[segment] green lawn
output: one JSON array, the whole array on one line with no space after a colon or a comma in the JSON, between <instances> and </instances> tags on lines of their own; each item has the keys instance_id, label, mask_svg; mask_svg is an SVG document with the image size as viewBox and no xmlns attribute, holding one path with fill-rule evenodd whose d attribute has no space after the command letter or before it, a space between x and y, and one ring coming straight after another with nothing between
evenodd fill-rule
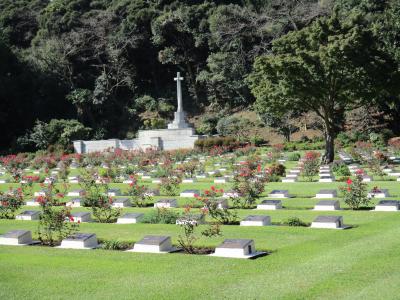
<instances>
[{"instance_id":1,"label":"green lawn","mask_svg":"<svg viewBox=\"0 0 400 300\"><path fill-rule=\"evenodd\" d=\"M0 246L0 299L86 299L90 298L105 299L317 299L400 299L400 213L343 210L334 212L317 212L310 210L318 200L312 198L319 189L340 187L344 183L268 183L265 194L274 189L288 189L296 198L282 199L285 209L276 211L238 210L240 218L252 214L263 214L271 216L273 222L278 223L294 215L310 223L318 215L342 215L345 223L355 227L348 230L315 229L300 227L274 226L258 227L223 226L223 237L208 239L202 238L196 243L200 246L216 247L224 238L241 238L254 239L257 250L268 250L270 255L253 260L228 259L197 255L173 254L143 254L101 250L68 250L36 246L22 247ZM122 225L114 224L85 223L80 225L80 231L96 233L98 238L134 242L149 234L171 235L175 245L181 228L175 225L133 224ZM0 220L0 234L15 229L25 229L35 231L38 223L31 221ZM400 183L391 181L369 183L369 187L388 188L393 200L400 196ZM181 190L193 188L202 190L213 185L210 178L198 183L182 185ZM150 212L150 208L128 208L123 211ZM125 184L113 184L112 187L127 188ZM191 199L179 199L179 205L186 203ZM7 189L10 185L2 184L1 189ZM217 185L228 190L230 185ZM77 207L74 211L87 210ZM374 199L370 208L378 201Z\"/></svg>"}]
</instances>

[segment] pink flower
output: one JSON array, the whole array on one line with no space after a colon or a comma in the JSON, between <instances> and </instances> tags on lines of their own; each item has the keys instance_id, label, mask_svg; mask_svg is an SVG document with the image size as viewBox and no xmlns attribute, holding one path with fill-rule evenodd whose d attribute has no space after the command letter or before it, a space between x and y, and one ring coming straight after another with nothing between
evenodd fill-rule
<instances>
[{"instance_id":1,"label":"pink flower","mask_svg":"<svg viewBox=\"0 0 400 300\"><path fill-rule=\"evenodd\" d=\"M350 185L354 182L349 178L347 181L347 184Z\"/></svg>"}]
</instances>

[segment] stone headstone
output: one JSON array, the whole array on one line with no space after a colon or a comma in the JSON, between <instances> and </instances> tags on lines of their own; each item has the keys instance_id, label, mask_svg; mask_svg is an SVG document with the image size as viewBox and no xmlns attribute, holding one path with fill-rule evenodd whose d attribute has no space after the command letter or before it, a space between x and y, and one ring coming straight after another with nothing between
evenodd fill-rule
<instances>
[{"instance_id":1,"label":"stone headstone","mask_svg":"<svg viewBox=\"0 0 400 300\"><path fill-rule=\"evenodd\" d=\"M400 201L396 200L382 200L378 202L378 203L375 207L375 211L398 211L400 208Z\"/></svg>"},{"instance_id":2,"label":"stone headstone","mask_svg":"<svg viewBox=\"0 0 400 300\"><path fill-rule=\"evenodd\" d=\"M167 253L176 251L176 249L172 245L171 237L169 236L163 236L150 235L146 236L141 240L134 244L134 248L128 251L138 252L155 253Z\"/></svg>"},{"instance_id":3,"label":"stone headstone","mask_svg":"<svg viewBox=\"0 0 400 300\"><path fill-rule=\"evenodd\" d=\"M245 218L240 222L240 226L262 226L271 225L271 218L270 216L258 215L250 215Z\"/></svg>"},{"instance_id":4,"label":"stone headstone","mask_svg":"<svg viewBox=\"0 0 400 300\"><path fill-rule=\"evenodd\" d=\"M255 248L254 240L244 239L227 239L215 249L215 253L210 255L213 256L233 258L253 258L261 255L265 252L257 252Z\"/></svg>"},{"instance_id":5,"label":"stone headstone","mask_svg":"<svg viewBox=\"0 0 400 300\"><path fill-rule=\"evenodd\" d=\"M41 212L40 211L30 210L26 210L28 211L24 211L16 216L16 220L30 220L28 221L34 220L38 220L40 217Z\"/></svg>"},{"instance_id":6,"label":"stone headstone","mask_svg":"<svg viewBox=\"0 0 400 300\"><path fill-rule=\"evenodd\" d=\"M343 218L342 216L319 216L312 222L311 226L312 228L316 228L335 229L344 229Z\"/></svg>"},{"instance_id":7,"label":"stone headstone","mask_svg":"<svg viewBox=\"0 0 400 300\"><path fill-rule=\"evenodd\" d=\"M320 201L315 205L314 210L321 211L326 211L339 210L340 208L340 202L336 200L324 200Z\"/></svg>"},{"instance_id":8,"label":"stone headstone","mask_svg":"<svg viewBox=\"0 0 400 300\"><path fill-rule=\"evenodd\" d=\"M127 213L117 219L117 224L134 224L140 222L144 215L143 213Z\"/></svg>"},{"instance_id":9,"label":"stone headstone","mask_svg":"<svg viewBox=\"0 0 400 300\"><path fill-rule=\"evenodd\" d=\"M282 209L282 204L281 200L264 200L259 204L257 205L257 209L262 210L273 210Z\"/></svg>"},{"instance_id":10,"label":"stone headstone","mask_svg":"<svg viewBox=\"0 0 400 300\"><path fill-rule=\"evenodd\" d=\"M172 208L177 207L177 203L176 199L160 199L160 200L155 203L154 202L154 207L157 208Z\"/></svg>"},{"instance_id":11,"label":"stone headstone","mask_svg":"<svg viewBox=\"0 0 400 300\"><path fill-rule=\"evenodd\" d=\"M0 236L0 245L28 245L33 244L31 231L23 230L14 230L6 233Z\"/></svg>"},{"instance_id":12,"label":"stone headstone","mask_svg":"<svg viewBox=\"0 0 400 300\"><path fill-rule=\"evenodd\" d=\"M90 233L76 233L62 240L61 244L59 248L81 249L93 249L98 247L98 243L97 239L96 234Z\"/></svg>"}]
</instances>

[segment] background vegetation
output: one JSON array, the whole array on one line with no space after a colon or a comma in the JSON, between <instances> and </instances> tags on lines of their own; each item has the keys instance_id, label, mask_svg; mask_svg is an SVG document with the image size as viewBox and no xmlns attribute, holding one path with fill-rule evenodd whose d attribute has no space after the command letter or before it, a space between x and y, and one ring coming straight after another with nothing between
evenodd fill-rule
<instances>
[{"instance_id":1,"label":"background vegetation","mask_svg":"<svg viewBox=\"0 0 400 300\"><path fill-rule=\"evenodd\" d=\"M400 106L397 73L399 68L400 8L398 1L351 0L262 0L211 1L206 0L176 1L112 0L3 0L0 4L0 125L4 130L0 138L0 152L44 149L55 144L66 148L73 138L132 138L139 128L162 128L172 116L175 104L175 87L172 79L179 70L185 76L184 87L185 108L196 121L198 133L231 135L240 140L247 137L246 128L271 126L288 140L293 133L299 130L297 118L308 119L305 123L328 134L329 141L335 140L340 132L346 129L352 139L355 132L368 140L370 134L389 129L388 137L399 132L398 114ZM267 105L282 96L272 90L267 99L262 98L256 82L264 80L263 63L278 65L289 71L287 62L306 57L292 56L298 49L307 53L309 60L303 60L290 75L295 78L284 78L292 88L284 95L290 104L296 99L295 111L278 105L274 111L266 109ZM324 109L317 100L326 99L327 90L336 91L326 79L331 75L344 73L345 85L337 94L330 113L320 113ZM245 108L257 111L259 120L249 122L226 117ZM306 107L299 93L310 96L312 107ZM317 66L322 67L306 78L303 71ZM309 84L299 89L300 78ZM377 64L373 64L369 57L377 58Z\"/></svg>"}]
</instances>

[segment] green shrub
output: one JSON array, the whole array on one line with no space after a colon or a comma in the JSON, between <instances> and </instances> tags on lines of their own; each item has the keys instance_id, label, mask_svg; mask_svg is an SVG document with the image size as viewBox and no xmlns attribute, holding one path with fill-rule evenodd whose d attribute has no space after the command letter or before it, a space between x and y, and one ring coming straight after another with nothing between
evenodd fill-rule
<instances>
[{"instance_id":1,"label":"green shrub","mask_svg":"<svg viewBox=\"0 0 400 300\"><path fill-rule=\"evenodd\" d=\"M53 148L61 147L65 149L69 148L74 140L86 139L90 137L91 129L85 126L76 120L53 119L48 123L40 121L36 121L33 129L24 136L18 139L18 143L23 147L30 145L32 145L38 149L47 149L51 144Z\"/></svg>"},{"instance_id":2,"label":"green shrub","mask_svg":"<svg viewBox=\"0 0 400 300\"><path fill-rule=\"evenodd\" d=\"M350 176L351 174L351 173L346 164L342 163L334 163L332 169L334 173L335 173L339 176Z\"/></svg>"},{"instance_id":3,"label":"green shrub","mask_svg":"<svg viewBox=\"0 0 400 300\"><path fill-rule=\"evenodd\" d=\"M142 218L142 223L161 224L175 224L177 219L181 216L176 212L166 208L157 208L157 209L153 211L149 214L145 215L143 219Z\"/></svg>"},{"instance_id":4,"label":"green shrub","mask_svg":"<svg viewBox=\"0 0 400 300\"><path fill-rule=\"evenodd\" d=\"M227 147L232 150L240 145L235 138L231 137L210 137L212 138L201 139L196 141L195 144L196 149L198 149L202 151L208 151L213 148L217 146L218 147L224 146Z\"/></svg>"},{"instance_id":5,"label":"green shrub","mask_svg":"<svg viewBox=\"0 0 400 300\"><path fill-rule=\"evenodd\" d=\"M300 153L296 152L291 153L288 157L288 161L299 161L299 160L301 157Z\"/></svg>"},{"instance_id":6,"label":"green shrub","mask_svg":"<svg viewBox=\"0 0 400 300\"><path fill-rule=\"evenodd\" d=\"M295 217L289 217L288 219L283 222L283 224L289 226L306 227L308 226L308 223L305 222L300 219L301 218Z\"/></svg>"},{"instance_id":7,"label":"green shrub","mask_svg":"<svg viewBox=\"0 0 400 300\"><path fill-rule=\"evenodd\" d=\"M101 248L105 250L125 250L130 248L130 243L118 241L119 240L99 240L100 245L101 243Z\"/></svg>"}]
</instances>

